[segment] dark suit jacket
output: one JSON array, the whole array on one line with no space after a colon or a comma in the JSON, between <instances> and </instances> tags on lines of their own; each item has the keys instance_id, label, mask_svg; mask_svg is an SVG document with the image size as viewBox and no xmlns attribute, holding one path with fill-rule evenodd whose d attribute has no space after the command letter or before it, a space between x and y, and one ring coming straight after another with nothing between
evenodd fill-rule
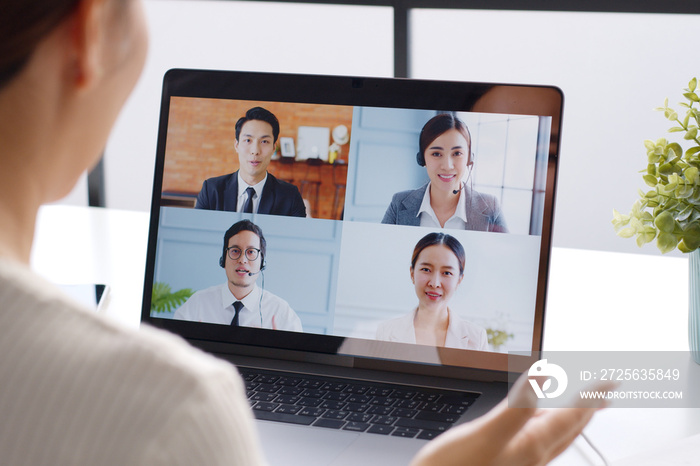
<instances>
[{"instance_id":1,"label":"dark suit jacket","mask_svg":"<svg viewBox=\"0 0 700 466\"><path fill-rule=\"evenodd\" d=\"M292 184L278 179L268 172L266 182L264 186L258 208L258 213L265 214L302 217L306 217L306 209L298 189ZM227 211L235 212L237 208L238 186L238 171L230 174L206 179L197 197L196 208L201 209Z\"/></svg>"},{"instance_id":2,"label":"dark suit jacket","mask_svg":"<svg viewBox=\"0 0 700 466\"><path fill-rule=\"evenodd\" d=\"M497 200L494 196L472 190L467 187L466 191L467 199L466 206L467 230L498 232L509 232ZM418 214L428 183L418 189L405 191L394 194L391 202L381 223L416 226L420 226L420 218Z\"/></svg>"}]
</instances>

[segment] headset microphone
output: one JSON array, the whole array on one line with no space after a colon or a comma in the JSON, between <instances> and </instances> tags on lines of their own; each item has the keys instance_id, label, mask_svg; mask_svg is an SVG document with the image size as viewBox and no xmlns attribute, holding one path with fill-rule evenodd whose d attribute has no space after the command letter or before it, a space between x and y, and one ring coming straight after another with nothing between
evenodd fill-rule
<instances>
[{"instance_id":1,"label":"headset microphone","mask_svg":"<svg viewBox=\"0 0 700 466\"><path fill-rule=\"evenodd\" d=\"M259 274L262 271L257 271L259 272L248 272L248 276L251 276Z\"/></svg>"},{"instance_id":2,"label":"headset microphone","mask_svg":"<svg viewBox=\"0 0 700 466\"><path fill-rule=\"evenodd\" d=\"M456 195L460 192L466 182L461 182L460 184L460 188L458 189L453 190L453 194ZM468 164L469 168L469 170L468 181L471 176L473 166L473 162L471 160ZM473 158L473 153L472 155L472 160Z\"/></svg>"}]
</instances>

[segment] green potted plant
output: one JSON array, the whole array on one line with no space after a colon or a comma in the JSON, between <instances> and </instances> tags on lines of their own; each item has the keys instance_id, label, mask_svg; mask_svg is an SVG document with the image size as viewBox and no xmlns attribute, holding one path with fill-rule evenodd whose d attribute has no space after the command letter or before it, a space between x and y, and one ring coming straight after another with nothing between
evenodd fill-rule
<instances>
[{"instance_id":1,"label":"green potted plant","mask_svg":"<svg viewBox=\"0 0 700 466\"><path fill-rule=\"evenodd\" d=\"M618 235L625 238L635 237L639 247L656 239L656 245L663 254L676 249L689 255L690 294L689 299L689 344L695 360L700 365L700 140L698 132L700 125L700 110L697 105L700 101L697 91L697 79L693 77L683 94L685 101L678 104L686 110L683 116L670 107L666 99L663 107L656 108L674 125L667 131L682 134L683 143L688 142L690 146L684 151L680 143L669 141L665 138L644 141L648 165L642 170L644 183L651 189L639 192L640 199L635 202L629 214L622 214L614 209L612 222Z\"/></svg>"}]
</instances>

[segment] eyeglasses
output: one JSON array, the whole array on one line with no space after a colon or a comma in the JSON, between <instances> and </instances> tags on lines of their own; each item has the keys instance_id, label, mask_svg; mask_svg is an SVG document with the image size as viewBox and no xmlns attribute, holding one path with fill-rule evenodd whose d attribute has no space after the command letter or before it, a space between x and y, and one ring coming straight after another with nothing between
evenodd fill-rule
<instances>
[{"instance_id":1,"label":"eyeglasses","mask_svg":"<svg viewBox=\"0 0 700 466\"><path fill-rule=\"evenodd\" d=\"M245 251L245 258L249 261L255 261L258 257L261 250L256 248L251 248L253 247L248 248L243 251L240 247L233 246L226 249L228 256L231 260L238 260Z\"/></svg>"}]
</instances>

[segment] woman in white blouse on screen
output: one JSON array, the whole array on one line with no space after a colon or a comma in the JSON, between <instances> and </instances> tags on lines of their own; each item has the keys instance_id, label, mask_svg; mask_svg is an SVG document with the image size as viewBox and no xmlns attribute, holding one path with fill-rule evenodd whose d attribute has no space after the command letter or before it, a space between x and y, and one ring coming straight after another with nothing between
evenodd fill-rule
<instances>
[{"instance_id":1,"label":"woman in white blouse on screen","mask_svg":"<svg viewBox=\"0 0 700 466\"><path fill-rule=\"evenodd\" d=\"M377 339L434 346L488 351L487 335L484 328L460 318L450 309L449 304L452 297L464 278L465 254L463 247L457 239L450 235L442 233L430 233L421 239L416 245L413 252L410 270L411 277L418 300L418 305L414 311L407 315L380 323L377 332Z\"/></svg>"}]
</instances>

